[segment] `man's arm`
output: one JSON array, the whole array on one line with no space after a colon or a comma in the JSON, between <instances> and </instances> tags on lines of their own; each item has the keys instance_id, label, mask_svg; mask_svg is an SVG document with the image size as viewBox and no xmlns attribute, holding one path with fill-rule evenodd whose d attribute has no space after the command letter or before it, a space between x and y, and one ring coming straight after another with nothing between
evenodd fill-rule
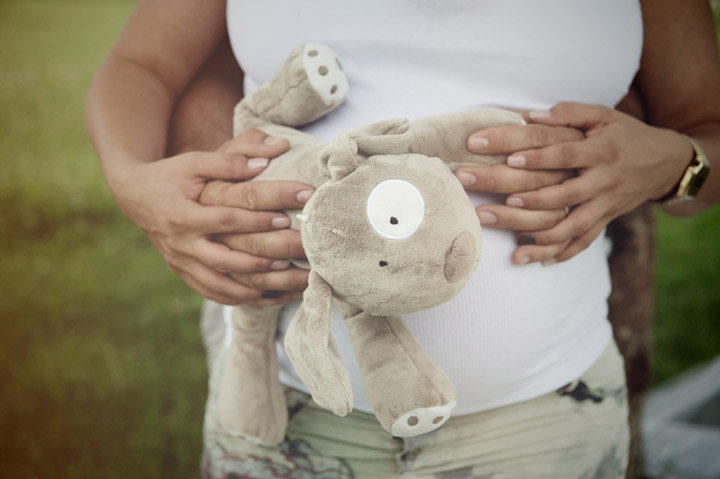
<instances>
[{"instance_id":1,"label":"man's arm","mask_svg":"<svg viewBox=\"0 0 720 479\"><path fill-rule=\"evenodd\" d=\"M190 151L215 151L232 138L232 120L233 108L243 97L243 73L235 60L227 35L226 34L209 59L200 70L174 107L168 131L167 155L171 156Z\"/></svg>"}]
</instances>

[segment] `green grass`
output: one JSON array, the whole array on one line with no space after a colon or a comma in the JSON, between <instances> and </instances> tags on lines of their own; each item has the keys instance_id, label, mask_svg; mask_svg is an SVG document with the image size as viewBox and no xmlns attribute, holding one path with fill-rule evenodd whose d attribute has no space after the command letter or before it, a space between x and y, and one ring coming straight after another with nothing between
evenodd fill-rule
<instances>
[{"instance_id":1,"label":"green grass","mask_svg":"<svg viewBox=\"0 0 720 479\"><path fill-rule=\"evenodd\" d=\"M658 230L654 338L656 354L653 373L656 382L662 381L696 364L720 354L720 208L716 207L692 218L678 219L658 214Z\"/></svg>"},{"instance_id":2,"label":"green grass","mask_svg":"<svg viewBox=\"0 0 720 479\"><path fill-rule=\"evenodd\" d=\"M170 271L140 231L120 214L105 187L102 175L85 133L82 105L91 76L119 32L132 7L132 0L0 0L0 210L0 402L0 478L197 478L206 374L197 326L200 301ZM720 210L716 209L687 221L661 217L658 253L656 338L656 377L667 378L720 352L718 282L720 278Z\"/></svg>"},{"instance_id":3,"label":"green grass","mask_svg":"<svg viewBox=\"0 0 720 479\"><path fill-rule=\"evenodd\" d=\"M0 477L13 478L145 478L197 477L205 385L205 363L197 329L199 298L173 276L141 232L120 214L106 189L99 165L89 145L83 119L83 100L90 78L121 29L132 7L131 1L5 1L0 2L0 154L4 163L0 179L0 306L2 347L0 351Z\"/></svg>"}]
</instances>

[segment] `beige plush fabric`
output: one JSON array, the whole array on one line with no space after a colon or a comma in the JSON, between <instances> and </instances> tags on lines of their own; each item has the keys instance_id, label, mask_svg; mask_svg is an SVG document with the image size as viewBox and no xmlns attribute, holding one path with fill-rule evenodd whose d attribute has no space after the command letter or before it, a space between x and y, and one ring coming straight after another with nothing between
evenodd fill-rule
<instances>
[{"instance_id":1,"label":"beige plush fabric","mask_svg":"<svg viewBox=\"0 0 720 479\"><path fill-rule=\"evenodd\" d=\"M447 376L423 350L397 315L432 307L450 299L464 286L480 260L481 230L475 211L451 170L464 163L495 164L503 158L470 154L464 145L470 131L498 125L523 123L520 116L511 112L489 109L410 122L404 119L390 120L351 130L328 144L289 127L305 124L339 106L347 83L338 61L327 47L311 43L295 50L278 74L235 107L235 134L254 126L272 135L289 139L290 151L273 160L256 180L300 180L318 188L303 210L304 223L296 218L297 211L288 212L293 220L291 227L301 231L308 261L296 263L312 271L302 305L286 333L285 348L297 372L319 405L343 416L353 408L349 377L330 335L332 299L338 300L350 330L367 390L382 427L395 436L410 437L437 429L449 418L455 406L455 388ZM273 445L282 439L287 418L282 414L273 341L278 311L241 307L233 316L234 336L219 391L219 421L227 430Z\"/></svg>"}]
</instances>

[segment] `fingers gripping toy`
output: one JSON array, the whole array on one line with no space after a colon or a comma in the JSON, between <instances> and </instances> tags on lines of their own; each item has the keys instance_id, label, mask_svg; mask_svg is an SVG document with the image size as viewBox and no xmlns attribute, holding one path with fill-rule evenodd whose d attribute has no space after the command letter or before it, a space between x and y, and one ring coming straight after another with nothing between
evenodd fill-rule
<instances>
[{"instance_id":1,"label":"fingers gripping toy","mask_svg":"<svg viewBox=\"0 0 720 479\"><path fill-rule=\"evenodd\" d=\"M524 123L519 115L502 110L488 109L415 121L390 120L349 131L328 144L293 128L313 121L340 105L348 93L348 84L340 64L331 49L321 44L307 44L295 50L275 77L237 105L234 117L235 133L254 127L290 141L290 151L272 160L256 180L301 180L318 188L302 211L291 211L292 227L300 230L307 258L293 263L311 271L303 302L285 334L285 349L295 369L318 405L342 416L352 410L353 400L349 377L331 335L333 297L349 329L367 391L381 426L394 436L410 437L439 428L450 416L456 404L455 387L440 367L425 353L398 315L433 307L450 299L464 286L479 262L481 231L473 206L451 170L464 163L491 165L505 160L501 157L473 155L465 149L466 137L473 131L494 126ZM264 308L237 306L233 311L227 353L223 368L218 403L220 424L226 429L270 446L284 438L287 415L274 344L280 307Z\"/></svg>"}]
</instances>

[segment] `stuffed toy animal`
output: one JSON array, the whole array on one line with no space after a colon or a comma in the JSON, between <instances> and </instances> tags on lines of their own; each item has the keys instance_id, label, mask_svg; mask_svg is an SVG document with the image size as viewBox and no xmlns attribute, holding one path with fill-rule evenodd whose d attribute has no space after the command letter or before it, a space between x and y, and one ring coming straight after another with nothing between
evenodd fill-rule
<instances>
[{"instance_id":1,"label":"stuffed toy animal","mask_svg":"<svg viewBox=\"0 0 720 479\"><path fill-rule=\"evenodd\" d=\"M497 109L486 109L413 121L389 120L348 131L329 144L292 128L311 122L339 106L348 94L348 83L338 59L329 47L312 42L296 49L275 77L237 104L234 116L235 134L253 127L290 141L290 151L272 160L257 180L293 180L308 183L318 188L302 211L291 211L292 227L300 230L307 260L294 260L295 265L310 270L309 283L298 311L286 331L284 343L287 355L317 404L343 417L354 407L349 377L331 335L333 297L350 331L365 386L379 422L392 436L411 437L434 430L448 420L456 404L455 388L445 373L423 350L398 315L432 307L451 299L465 284L480 261L481 231L475 211L451 170L467 163L491 165L504 161L504 157L473 155L464 145L470 132L489 127L524 123L519 114ZM281 442L288 421L283 389L279 381L275 344L277 323L281 307L259 308L240 306L233 308L226 344L228 348L223 367L218 403L219 422L225 429L268 446Z\"/></svg>"}]
</instances>

